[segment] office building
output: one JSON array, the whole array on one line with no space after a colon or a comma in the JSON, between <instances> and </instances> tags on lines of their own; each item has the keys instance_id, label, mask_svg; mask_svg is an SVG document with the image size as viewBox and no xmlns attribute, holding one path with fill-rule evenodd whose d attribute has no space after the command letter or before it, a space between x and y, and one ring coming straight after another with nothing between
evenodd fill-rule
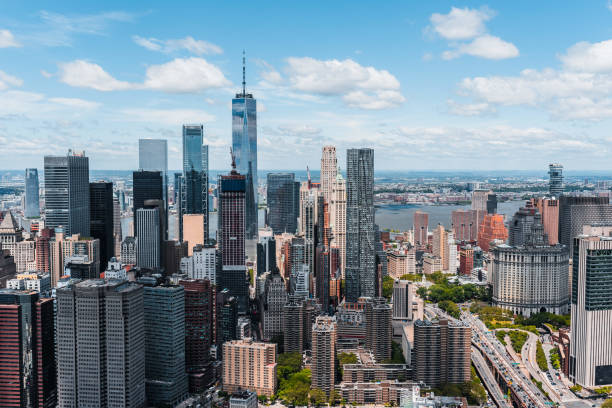
<instances>
[{"instance_id":1,"label":"office building","mask_svg":"<svg viewBox=\"0 0 612 408\"><path fill-rule=\"evenodd\" d=\"M257 156L257 116L256 101L251 93L246 93L246 88L244 58L243 59L243 72L242 93L237 93L232 102L232 150L235 157L236 165L239 173L245 176L245 233L247 239L254 239L257 237L258 227L257 210L258 202L258 181L257 177L258 173Z\"/></svg>"},{"instance_id":2,"label":"office building","mask_svg":"<svg viewBox=\"0 0 612 408\"><path fill-rule=\"evenodd\" d=\"M93 269L91 273L95 276L99 276L100 270L100 240L83 237L77 234L66 237L59 227L54 236L49 243L49 256L51 279L51 286L56 286L61 276L64 275L67 260L75 257L87 257L87 263L91 262Z\"/></svg>"},{"instance_id":3,"label":"office building","mask_svg":"<svg viewBox=\"0 0 612 408\"><path fill-rule=\"evenodd\" d=\"M256 342L249 339L227 341L223 345L223 356L224 360L223 369L223 389L225 392L232 393L242 389L252 391L260 395L273 396L276 391L276 384L277 380L276 373L276 344Z\"/></svg>"},{"instance_id":4,"label":"office building","mask_svg":"<svg viewBox=\"0 0 612 408\"><path fill-rule=\"evenodd\" d=\"M116 280L102 280L98 279L79 282L57 289L57 354L59 407L116 406L145 407L145 329L144 322L143 289L140 285Z\"/></svg>"},{"instance_id":5,"label":"office building","mask_svg":"<svg viewBox=\"0 0 612 408\"><path fill-rule=\"evenodd\" d=\"M355 301L362 296L376 296L376 267L375 263L373 186L374 166L374 151L370 149L348 149L347 154L347 193L346 260L346 301Z\"/></svg>"},{"instance_id":6,"label":"office building","mask_svg":"<svg viewBox=\"0 0 612 408\"><path fill-rule=\"evenodd\" d=\"M511 223L511 239L519 244L511 245L497 245L492 251L492 262L489 270L493 289L493 302L498 306L527 317L535 313L546 312L558 314L566 314L569 310L569 254L567 248L561 245L550 246L538 213L531 208L523 208L518 211Z\"/></svg>"},{"instance_id":7,"label":"office building","mask_svg":"<svg viewBox=\"0 0 612 408\"><path fill-rule=\"evenodd\" d=\"M364 315L366 330L366 339L365 337L366 348L370 349L378 362L390 359L392 354L392 310L391 305L387 303L385 298L377 297L375 298L368 298L364 299L365 302Z\"/></svg>"},{"instance_id":8,"label":"office building","mask_svg":"<svg viewBox=\"0 0 612 408\"><path fill-rule=\"evenodd\" d=\"M559 200L554 198L532 198L531 201L532 205L536 207L541 216L544 230L548 237L548 243L551 245L556 245L559 241Z\"/></svg>"},{"instance_id":9,"label":"office building","mask_svg":"<svg viewBox=\"0 0 612 408\"><path fill-rule=\"evenodd\" d=\"M214 245L197 245L193 250L192 256L183 258L182 263L183 268L181 270L182 273L186 273L190 279L208 279L212 284L216 285L217 279L217 251Z\"/></svg>"},{"instance_id":10,"label":"office building","mask_svg":"<svg viewBox=\"0 0 612 408\"><path fill-rule=\"evenodd\" d=\"M145 201L150 200L163 200L163 173L160 171L148 171L140 170L133 172L133 204L134 226L134 231L138 231L138 222L136 216L138 209L145 208Z\"/></svg>"},{"instance_id":11,"label":"office building","mask_svg":"<svg viewBox=\"0 0 612 408\"><path fill-rule=\"evenodd\" d=\"M38 292L7 289L0 289L0 357L0 407L55 407L57 400L57 387L54 330L54 315L53 300L49 298L40 298Z\"/></svg>"},{"instance_id":12,"label":"office building","mask_svg":"<svg viewBox=\"0 0 612 408\"><path fill-rule=\"evenodd\" d=\"M573 256L573 243L574 238L583 233L583 226L588 225L612 225L612 207L609 203L609 197L589 196L583 197L562 195L559 199L559 243L569 247L571 256Z\"/></svg>"},{"instance_id":13,"label":"office building","mask_svg":"<svg viewBox=\"0 0 612 408\"><path fill-rule=\"evenodd\" d=\"M466 322L442 320L438 321L417 320L414 325L414 359L413 363L415 380L424 382L429 387L437 387L443 384L463 384L470 381L471 354L471 329Z\"/></svg>"},{"instance_id":14,"label":"office building","mask_svg":"<svg viewBox=\"0 0 612 408\"><path fill-rule=\"evenodd\" d=\"M423 315L423 310L424 304L422 299L417 296L415 283L407 280L395 280L393 285L392 306L392 316L393 320L411 321L415 320L422 319Z\"/></svg>"},{"instance_id":15,"label":"office building","mask_svg":"<svg viewBox=\"0 0 612 408\"><path fill-rule=\"evenodd\" d=\"M140 267L154 270L161 268L161 242L160 238L163 231L161 221L163 214L159 211L161 210L157 205L150 208L141 208L137 209L135 218L137 227L136 236L138 241L137 256L137 265ZM159 203L164 203L160 200L154 200Z\"/></svg>"},{"instance_id":16,"label":"office building","mask_svg":"<svg viewBox=\"0 0 612 408\"><path fill-rule=\"evenodd\" d=\"M413 221L414 238L415 244L421 246L426 246L428 242L428 218L429 214L424 212L419 211L415 211L414 216L413 214L414 222Z\"/></svg>"},{"instance_id":17,"label":"office building","mask_svg":"<svg viewBox=\"0 0 612 408\"><path fill-rule=\"evenodd\" d=\"M264 273L269 272L273 270L277 267L276 260L276 241L273 236L262 236L257 245L257 275L259 276Z\"/></svg>"},{"instance_id":18,"label":"office building","mask_svg":"<svg viewBox=\"0 0 612 408\"><path fill-rule=\"evenodd\" d=\"M581 236L574 239L574 254L572 270L571 303L571 338L570 342L569 377L573 382L584 387L598 387L612 384L612 241L609 237Z\"/></svg>"},{"instance_id":19,"label":"office building","mask_svg":"<svg viewBox=\"0 0 612 408\"><path fill-rule=\"evenodd\" d=\"M274 234L281 234L285 232L295 233L297 229L297 213L298 205L295 201L296 195L294 191L296 186L294 173L268 173L267 178L267 205L268 211L267 216L267 222Z\"/></svg>"},{"instance_id":20,"label":"office building","mask_svg":"<svg viewBox=\"0 0 612 408\"><path fill-rule=\"evenodd\" d=\"M89 172L89 160L84 153L72 152L70 149L66 156L44 156L45 197L45 227L53 229L62 226L65 235L80 234L86 237L90 236L90 225Z\"/></svg>"},{"instance_id":21,"label":"office building","mask_svg":"<svg viewBox=\"0 0 612 408\"><path fill-rule=\"evenodd\" d=\"M497 206L498 204L497 195L493 193L489 193L487 197L486 208L486 212L489 214L493 214L497 213Z\"/></svg>"},{"instance_id":22,"label":"office building","mask_svg":"<svg viewBox=\"0 0 612 408\"><path fill-rule=\"evenodd\" d=\"M50 229L45 228L40 231L39 235L35 238L35 254L36 270L45 273L51 273L50 262L50 240L54 235L54 231Z\"/></svg>"},{"instance_id":23,"label":"office building","mask_svg":"<svg viewBox=\"0 0 612 408\"><path fill-rule=\"evenodd\" d=\"M258 400L256 392L245 390L241 390L236 392L235 392L230 396L229 407L232 408L258 408Z\"/></svg>"},{"instance_id":24,"label":"office building","mask_svg":"<svg viewBox=\"0 0 612 408\"><path fill-rule=\"evenodd\" d=\"M245 316L240 316L237 320L236 331L236 335L237 339L242 339L249 338L253 337L251 329L251 321L249 317Z\"/></svg>"},{"instance_id":25,"label":"office building","mask_svg":"<svg viewBox=\"0 0 612 408\"><path fill-rule=\"evenodd\" d=\"M502 214L486 214L479 228L478 240L478 244L483 251L487 252L490 250L490 246L493 241L498 241L505 242L508 237L508 231L504 224L504 219Z\"/></svg>"},{"instance_id":26,"label":"office building","mask_svg":"<svg viewBox=\"0 0 612 408\"><path fill-rule=\"evenodd\" d=\"M157 172L161 172L162 176L162 192L164 204L164 210L167 217L168 212L168 206L169 202L168 197L168 155L167 140L163 139L139 139L139 170ZM164 239L168 239L167 230L164 233ZM156 197L152 197L149 199L159 199ZM168 223L166 219L166 227Z\"/></svg>"},{"instance_id":27,"label":"office building","mask_svg":"<svg viewBox=\"0 0 612 408\"><path fill-rule=\"evenodd\" d=\"M217 293L216 300L216 321L215 325L216 335L216 342L219 346L228 341L238 339L237 333L238 315L238 308L236 298L230 295L228 290L225 289Z\"/></svg>"},{"instance_id":28,"label":"office building","mask_svg":"<svg viewBox=\"0 0 612 408\"><path fill-rule=\"evenodd\" d=\"M269 341L278 336L283 335L283 308L287 301L286 284L277 267L267 277L265 282L264 303L262 319L263 321L263 338Z\"/></svg>"},{"instance_id":29,"label":"office building","mask_svg":"<svg viewBox=\"0 0 612 408\"><path fill-rule=\"evenodd\" d=\"M346 252L346 182L338 169L336 178L332 183L331 198L329 202L330 219L332 235L332 247L338 248L339 254L340 271L342 279L345 279Z\"/></svg>"},{"instance_id":30,"label":"office building","mask_svg":"<svg viewBox=\"0 0 612 408\"><path fill-rule=\"evenodd\" d=\"M317 237L317 227L318 216L317 212L319 207L318 204L320 197L321 199L319 185L312 183L309 178L309 182L303 182L300 187L300 203L299 226L299 232L304 240L304 263L308 264L310 276L314 276L315 262L315 241Z\"/></svg>"},{"instance_id":31,"label":"office building","mask_svg":"<svg viewBox=\"0 0 612 408\"><path fill-rule=\"evenodd\" d=\"M336 323L335 318L327 316L318 316L315 322L312 326L312 353L311 364L312 380L311 387L324 391L328 396L334 391L334 387L336 370Z\"/></svg>"},{"instance_id":32,"label":"office building","mask_svg":"<svg viewBox=\"0 0 612 408\"><path fill-rule=\"evenodd\" d=\"M198 124L194 125L183 125L182 139L183 167L180 189L179 226L179 239L183 241L183 214L204 214L204 225L205 239L208 239L208 233L209 229L208 220L208 146L203 144L203 125Z\"/></svg>"},{"instance_id":33,"label":"office building","mask_svg":"<svg viewBox=\"0 0 612 408\"><path fill-rule=\"evenodd\" d=\"M326 246L321 244L316 247L316 257L315 292L315 296L325 314L330 311L330 296L331 268L331 256L329 248Z\"/></svg>"},{"instance_id":34,"label":"office building","mask_svg":"<svg viewBox=\"0 0 612 408\"><path fill-rule=\"evenodd\" d=\"M17 273L21 273L25 272L36 271L35 246L35 241L31 239L25 239L27 240L22 240L15 243L12 252L16 266Z\"/></svg>"},{"instance_id":35,"label":"office building","mask_svg":"<svg viewBox=\"0 0 612 408\"><path fill-rule=\"evenodd\" d=\"M333 184L336 180L338 172L338 167L336 153L336 146L328 145L322 147L321 168L321 191L326 202L331 202L333 194Z\"/></svg>"},{"instance_id":36,"label":"office building","mask_svg":"<svg viewBox=\"0 0 612 408\"><path fill-rule=\"evenodd\" d=\"M26 218L36 218L40 216L39 191L39 187L38 170L35 168L27 168L25 171L25 199L24 214Z\"/></svg>"},{"instance_id":37,"label":"office building","mask_svg":"<svg viewBox=\"0 0 612 408\"><path fill-rule=\"evenodd\" d=\"M430 275L436 272L442 272L443 268L442 259L439 257L429 253L425 253L422 258L422 273L426 275Z\"/></svg>"},{"instance_id":38,"label":"office building","mask_svg":"<svg viewBox=\"0 0 612 408\"><path fill-rule=\"evenodd\" d=\"M452 230L456 240L470 242L475 242L478 238L478 228L485 213L484 211L472 210L453 210L451 216L452 226Z\"/></svg>"},{"instance_id":39,"label":"office building","mask_svg":"<svg viewBox=\"0 0 612 408\"><path fill-rule=\"evenodd\" d=\"M154 406L165 405L174 406L186 398L188 391L187 374L185 368L185 289L181 286L172 286L164 285L154 286L144 285L145 361L145 379L147 403Z\"/></svg>"},{"instance_id":40,"label":"office building","mask_svg":"<svg viewBox=\"0 0 612 408\"><path fill-rule=\"evenodd\" d=\"M84 280L89 279L96 279L100 278L100 274L93 261L88 258L87 255L76 255L69 257L64 258L64 272L61 276L68 276L73 279L80 279Z\"/></svg>"},{"instance_id":41,"label":"office building","mask_svg":"<svg viewBox=\"0 0 612 408\"><path fill-rule=\"evenodd\" d=\"M135 237L128 236L123 239L121 246L121 254L120 258L122 263L128 265L137 265L137 241Z\"/></svg>"},{"instance_id":42,"label":"office building","mask_svg":"<svg viewBox=\"0 0 612 408\"><path fill-rule=\"evenodd\" d=\"M198 245L204 245L206 239L205 226L206 218L204 214L184 214L182 223L183 227L183 237L182 241L187 243L188 247L188 256L192 256L194 247Z\"/></svg>"},{"instance_id":43,"label":"office building","mask_svg":"<svg viewBox=\"0 0 612 408\"><path fill-rule=\"evenodd\" d=\"M477 189L472 192L471 209L474 210L486 212L487 210L487 206L488 196L492 192L489 190Z\"/></svg>"},{"instance_id":44,"label":"office building","mask_svg":"<svg viewBox=\"0 0 612 408\"><path fill-rule=\"evenodd\" d=\"M119 200L116 196L113 196L113 256L118 258L120 256L122 235L121 230L121 212Z\"/></svg>"},{"instance_id":45,"label":"office building","mask_svg":"<svg viewBox=\"0 0 612 408\"><path fill-rule=\"evenodd\" d=\"M456 272L450 270L451 257L450 255L452 244L449 244L449 237L452 242L452 233L447 232L443 225L438 225L433 233L433 241L432 243L433 255L438 257L441 259L442 267L442 271L449 272ZM456 249L454 253L456 259ZM455 265L456 261L452 263Z\"/></svg>"},{"instance_id":46,"label":"office building","mask_svg":"<svg viewBox=\"0 0 612 408\"><path fill-rule=\"evenodd\" d=\"M213 324L214 290L209 281L204 279L198 280L182 280L178 283L184 287L185 305L185 353L186 369L189 380L189 393L199 393L209 387L213 380L212 366L210 360L210 349L213 342Z\"/></svg>"},{"instance_id":47,"label":"office building","mask_svg":"<svg viewBox=\"0 0 612 408\"><path fill-rule=\"evenodd\" d=\"M176 274L180 271L181 261L183 258L187 257L187 243L177 241L173 240L163 242L163 267L165 271L166 276L171 276Z\"/></svg>"},{"instance_id":48,"label":"office building","mask_svg":"<svg viewBox=\"0 0 612 408\"><path fill-rule=\"evenodd\" d=\"M411 248L388 252L387 255L388 275L394 279L398 279L407 274L416 274L416 252L414 247Z\"/></svg>"},{"instance_id":49,"label":"office building","mask_svg":"<svg viewBox=\"0 0 612 408\"><path fill-rule=\"evenodd\" d=\"M90 188L90 229L91 237L100 241L100 266L101 270L105 270L110 259L114 254L114 221L113 184L110 182L96 182L89 184Z\"/></svg>"},{"instance_id":50,"label":"office building","mask_svg":"<svg viewBox=\"0 0 612 408\"><path fill-rule=\"evenodd\" d=\"M222 288L227 288L232 296L236 297L240 313L246 312L248 303L248 286L246 274L245 233L246 212L245 207L246 203L245 199L247 179L237 172L233 161L231 174L219 176L218 189L219 198L218 227L217 232L219 248L221 252L222 270L220 283Z\"/></svg>"},{"instance_id":51,"label":"office building","mask_svg":"<svg viewBox=\"0 0 612 408\"><path fill-rule=\"evenodd\" d=\"M559 198L563 193L564 188L563 181L563 165L554 163L549 165L549 194L553 197Z\"/></svg>"},{"instance_id":52,"label":"office building","mask_svg":"<svg viewBox=\"0 0 612 408\"><path fill-rule=\"evenodd\" d=\"M304 349L304 311L303 298L299 296L291 295L287 297L287 301L283 307L283 329L284 353L297 352L301 354Z\"/></svg>"}]
</instances>

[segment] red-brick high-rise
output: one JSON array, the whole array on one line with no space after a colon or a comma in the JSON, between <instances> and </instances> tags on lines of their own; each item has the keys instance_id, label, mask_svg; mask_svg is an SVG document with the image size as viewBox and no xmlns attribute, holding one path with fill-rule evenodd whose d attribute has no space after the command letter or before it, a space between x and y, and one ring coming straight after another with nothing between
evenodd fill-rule
<instances>
[{"instance_id":1,"label":"red-brick high-rise","mask_svg":"<svg viewBox=\"0 0 612 408\"><path fill-rule=\"evenodd\" d=\"M48 228L44 228L36 239L35 248L35 254L36 266L37 270L46 273L50 273L50 246L49 242L54 235L54 231Z\"/></svg>"}]
</instances>

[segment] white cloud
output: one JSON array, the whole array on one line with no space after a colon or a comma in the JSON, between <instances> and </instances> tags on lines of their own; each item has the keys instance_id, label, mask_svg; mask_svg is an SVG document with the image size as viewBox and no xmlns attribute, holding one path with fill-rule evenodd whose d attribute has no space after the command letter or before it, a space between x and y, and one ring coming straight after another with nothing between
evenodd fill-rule
<instances>
[{"instance_id":1,"label":"white cloud","mask_svg":"<svg viewBox=\"0 0 612 408\"><path fill-rule=\"evenodd\" d=\"M519 55L519 51L516 46L497 37L493 36L487 34L476 38L469 43L459 45L456 49L445 51L442 56L445 60L453 59L465 54L471 56L497 60L517 57Z\"/></svg>"},{"instance_id":2,"label":"white cloud","mask_svg":"<svg viewBox=\"0 0 612 408\"><path fill-rule=\"evenodd\" d=\"M477 116L489 113L493 113L497 110L489 104L485 102L481 103L466 104L462 104L458 103L453 100L448 100L447 103L449 112L455 115L464 116Z\"/></svg>"},{"instance_id":3,"label":"white cloud","mask_svg":"<svg viewBox=\"0 0 612 408\"><path fill-rule=\"evenodd\" d=\"M286 124L278 126L278 131L282 134L292 136L312 136L319 135L322 131L322 129L310 125L300 124Z\"/></svg>"},{"instance_id":4,"label":"white cloud","mask_svg":"<svg viewBox=\"0 0 612 408\"><path fill-rule=\"evenodd\" d=\"M192 109L148 109L144 108L140 109L134 108L136 109L126 109L121 111L127 121L131 121L151 123L157 123L167 125L179 126L185 123L190 123L211 122L215 120L214 116L202 110Z\"/></svg>"},{"instance_id":5,"label":"white cloud","mask_svg":"<svg viewBox=\"0 0 612 408\"><path fill-rule=\"evenodd\" d=\"M608 10L612 11L612 0L608 0L607 5L606 5L608 9Z\"/></svg>"},{"instance_id":6,"label":"white cloud","mask_svg":"<svg viewBox=\"0 0 612 408\"><path fill-rule=\"evenodd\" d=\"M77 60L59 64L59 74L60 81L75 87L89 88L101 91L109 91L133 89L142 89L155 90L172 93L183 93L198 92L213 88L220 88L231 84L224 76L219 68L203 59L194 57L186 59L177 58L167 63L159 65L153 65L147 68L144 83L132 83L118 80L113 77L97 64L81 60Z\"/></svg>"},{"instance_id":7,"label":"white cloud","mask_svg":"<svg viewBox=\"0 0 612 408\"><path fill-rule=\"evenodd\" d=\"M98 108L100 104L96 102L86 100L78 98L55 97L49 99L49 101L55 103L69 107L74 108L89 109L93 109Z\"/></svg>"},{"instance_id":8,"label":"white cloud","mask_svg":"<svg viewBox=\"0 0 612 408\"><path fill-rule=\"evenodd\" d=\"M285 78L270 66L262 76L266 86L273 86L281 84L296 93L300 92L304 98L311 99L317 95L340 97L350 107L365 109L383 109L395 107L404 102L405 99L400 92L400 83L397 78L386 70L379 70L373 67L366 67L350 59L342 60L319 60L308 57L289 57L284 68Z\"/></svg>"},{"instance_id":9,"label":"white cloud","mask_svg":"<svg viewBox=\"0 0 612 408\"><path fill-rule=\"evenodd\" d=\"M448 14L441 14L435 13L430 17L431 25L427 30L435 32L441 37L449 41L450 49L442 53L442 58L446 60L454 59L464 55L497 60L518 57L519 51L515 45L500 38L487 33L485 22L491 19L496 14L491 10L485 7L479 10L473 9L452 7Z\"/></svg>"},{"instance_id":10,"label":"white cloud","mask_svg":"<svg viewBox=\"0 0 612 408\"><path fill-rule=\"evenodd\" d=\"M0 31L0 48L18 47L22 47L20 43L16 41L13 35L9 30L3 29L1 30Z\"/></svg>"},{"instance_id":11,"label":"white cloud","mask_svg":"<svg viewBox=\"0 0 612 408\"><path fill-rule=\"evenodd\" d=\"M479 10L466 8L460 8L452 7L450 12L446 14L433 13L430 18L431 29L443 38L451 40L463 40L473 38L486 32L485 22L491 19L496 14L487 8L483 8Z\"/></svg>"},{"instance_id":12,"label":"white cloud","mask_svg":"<svg viewBox=\"0 0 612 408\"><path fill-rule=\"evenodd\" d=\"M231 85L218 67L201 58L192 57L187 59L178 58L161 65L154 65L148 68L146 72L146 77L143 88L173 93L183 93L198 92L213 88L218 88Z\"/></svg>"},{"instance_id":13,"label":"white cloud","mask_svg":"<svg viewBox=\"0 0 612 408\"><path fill-rule=\"evenodd\" d=\"M586 72L608 72L612 71L612 40L607 40L596 43L579 42L568 49L566 53L560 57L566 69L575 71Z\"/></svg>"},{"instance_id":14,"label":"white cloud","mask_svg":"<svg viewBox=\"0 0 612 408\"><path fill-rule=\"evenodd\" d=\"M40 70L41 75L46 78L50 78L54 75L50 73L45 70Z\"/></svg>"},{"instance_id":15,"label":"white cloud","mask_svg":"<svg viewBox=\"0 0 612 408\"><path fill-rule=\"evenodd\" d=\"M60 81L74 87L89 88L101 91L105 91L124 90L133 87L127 82L118 80L114 78L109 74L100 66L94 63L82 60L76 60L69 62L59 64L59 75Z\"/></svg>"},{"instance_id":16,"label":"white cloud","mask_svg":"<svg viewBox=\"0 0 612 408\"><path fill-rule=\"evenodd\" d=\"M133 36L133 39L136 44L153 51L159 51L169 53L181 50L185 50L196 55L213 54L220 54L224 52L219 46L203 40L197 40L190 36L180 39L175 39L161 40L154 38L146 38L138 36Z\"/></svg>"},{"instance_id":17,"label":"white cloud","mask_svg":"<svg viewBox=\"0 0 612 408\"><path fill-rule=\"evenodd\" d=\"M4 90L9 88L10 87L20 86L24 83L23 82L22 80L18 78L8 74L0 70L0 90Z\"/></svg>"}]
</instances>

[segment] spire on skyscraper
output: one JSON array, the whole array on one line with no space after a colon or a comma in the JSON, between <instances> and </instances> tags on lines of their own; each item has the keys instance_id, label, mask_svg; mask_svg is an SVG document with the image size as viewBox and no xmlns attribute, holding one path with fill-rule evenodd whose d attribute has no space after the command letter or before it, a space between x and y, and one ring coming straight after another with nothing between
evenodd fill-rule
<instances>
[{"instance_id":1,"label":"spire on skyscraper","mask_svg":"<svg viewBox=\"0 0 612 408\"><path fill-rule=\"evenodd\" d=\"M246 94L246 76L245 72L246 70L246 66L245 51L243 48L243 56L242 60L243 64L243 80L242 82L243 91L242 93L244 97Z\"/></svg>"}]
</instances>

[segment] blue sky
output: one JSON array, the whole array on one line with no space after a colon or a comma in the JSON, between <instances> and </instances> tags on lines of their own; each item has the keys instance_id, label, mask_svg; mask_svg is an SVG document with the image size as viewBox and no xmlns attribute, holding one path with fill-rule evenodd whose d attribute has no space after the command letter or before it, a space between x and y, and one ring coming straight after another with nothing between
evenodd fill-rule
<instances>
[{"instance_id":1,"label":"blue sky","mask_svg":"<svg viewBox=\"0 0 612 408\"><path fill-rule=\"evenodd\" d=\"M42 165L43 154L62 154L69 148L84 149L96 169L129 169L137 167L137 140L142 137L168 138L170 168L179 169L181 123L204 123L212 169L228 168L232 95L240 89L242 49L247 51L247 88L258 99L259 169L287 169L318 168L323 144L337 144L341 166L348 147L374 147L376 168L388 170L485 169L544 169L550 161L561 161L568 170L609 170L612 106L612 6L604 0L585 2L448 2L444 1L180 2L48 2L1 2L0 10L0 169L11 169Z\"/></svg>"}]
</instances>

